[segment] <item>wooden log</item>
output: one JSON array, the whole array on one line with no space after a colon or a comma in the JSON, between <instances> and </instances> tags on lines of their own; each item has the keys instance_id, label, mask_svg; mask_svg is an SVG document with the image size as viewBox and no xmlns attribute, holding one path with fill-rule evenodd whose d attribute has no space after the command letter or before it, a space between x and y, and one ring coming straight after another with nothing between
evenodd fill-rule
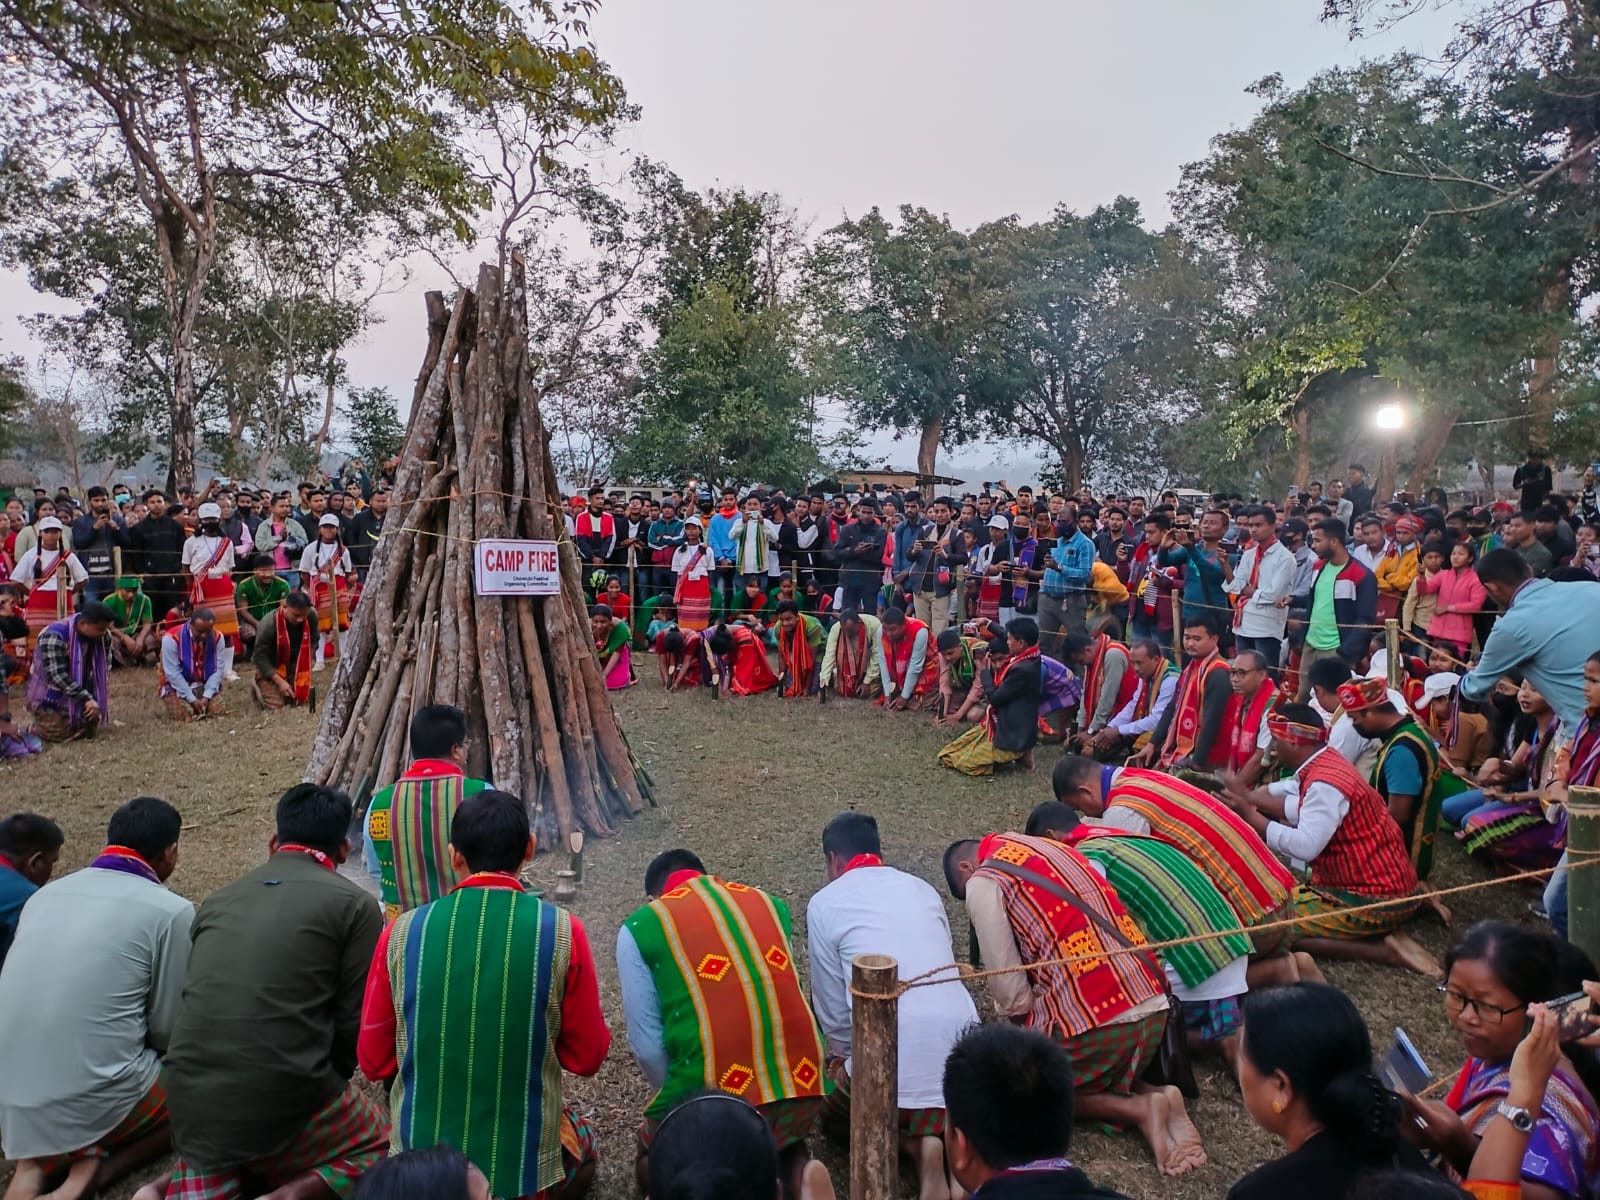
<instances>
[{"instance_id":1,"label":"wooden log","mask_svg":"<svg viewBox=\"0 0 1600 1200\"><path fill-rule=\"evenodd\" d=\"M859 955L852 962L852 1048L850 1090L850 1200L892 1200L899 1195L898 1162L898 1048L897 999L869 999L860 993L893 997L898 985L898 963L887 955Z\"/></svg>"},{"instance_id":2,"label":"wooden log","mask_svg":"<svg viewBox=\"0 0 1600 1200\"><path fill-rule=\"evenodd\" d=\"M1170 595L1173 620L1173 644L1174 662L1181 667L1184 662L1182 601L1180 593L1175 590Z\"/></svg>"},{"instance_id":3,"label":"wooden log","mask_svg":"<svg viewBox=\"0 0 1600 1200\"><path fill-rule=\"evenodd\" d=\"M379 661L375 656L369 666L360 691L352 707L353 718L348 724L320 776L313 781L326 785L330 780L342 778L341 772L351 753L351 748L357 739L362 725L360 715L365 712L372 688L379 674Z\"/></svg>"},{"instance_id":4,"label":"wooden log","mask_svg":"<svg viewBox=\"0 0 1600 1200\"><path fill-rule=\"evenodd\" d=\"M1387 687L1399 691L1404 675L1404 665L1401 653L1400 628L1398 619L1390 618L1385 620L1385 641L1387 652Z\"/></svg>"},{"instance_id":5,"label":"wooden log","mask_svg":"<svg viewBox=\"0 0 1600 1200\"><path fill-rule=\"evenodd\" d=\"M578 828L574 813L564 754L545 663L531 603L519 606L517 611L521 646L530 687L530 706L537 749L531 761L537 766L543 787L547 792L557 828L565 835Z\"/></svg>"},{"instance_id":6,"label":"wooden log","mask_svg":"<svg viewBox=\"0 0 1600 1200\"><path fill-rule=\"evenodd\" d=\"M1600 858L1600 788L1574 786L1569 789L1567 806L1568 826L1568 864L1567 909L1570 942L1589 955L1591 962L1600 951L1600 872L1595 865Z\"/></svg>"},{"instance_id":7,"label":"wooden log","mask_svg":"<svg viewBox=\"0 0 1600 1200\"><path fill-rule=\"evenodd\" d=\"M416 666L415 659L409 659L405 665L396 697L385 728L383 751L373 783L374 791L384 789L396 781L408 756L408 738L409 732L407 716L410 707L409 698L414 683Z\"/></svg>"}]
</instances>

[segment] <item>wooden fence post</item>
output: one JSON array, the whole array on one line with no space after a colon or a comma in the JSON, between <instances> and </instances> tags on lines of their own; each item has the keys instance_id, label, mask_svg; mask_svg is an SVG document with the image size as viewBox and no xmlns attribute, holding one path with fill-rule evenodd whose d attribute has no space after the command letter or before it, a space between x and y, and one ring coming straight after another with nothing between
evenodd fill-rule
<instances>
[{"instance_id":1,"label":"wooden fence post","mask_svg":"<svg viewBox=\"0 0 1600 1200\"><path fill-rule=\"evenodd\" d=\"M1567 910L1569 940L1592 958L1600 951L1600 879L1592 863L1600 856L1600 788L1575 786L1570 788L1567 806L1567 830L1568 859L1572 869L1568 878Z\"/></svg>"},{"instance_id":2,"label":"wooden fence post","mask_svg":"<svg viewBox=\"0 0 1600 1200\"><path fill-rule=\"evenodd\" d=\"M1385 632L1387 655L1387 687L1398 691L1404 676L1404 666L1401 656L1401 650L1399 620L1392 618L1385 620Z\"/></svg>"},{"instance_id":3,"label":"wooden fence post","mask_svg":"<svg viewBox=\"0 0 1600 1200\"><path fill-rule=\"evenodd\" d=\"M1170 594L1173 620L1173 648L1175 665L1182 667L1184 658L1183 643L1183 625L1182 602L1180 593L1175 590Z\"/></svg>"},{"instance_id":4,"label":"wooden fence post","mask_svg":"<svg viewBox=\"0 0 1600 1200\"><path fill-rule=\"evenodd\" d=\"M859 993L893 997L898 985L898 962L887 955L859 955L852 962L852 1037L850 1126L851 1200L894 1200L898 1193L898 1051L897 999L867 999Z\"/></svg>"}]
</instances>

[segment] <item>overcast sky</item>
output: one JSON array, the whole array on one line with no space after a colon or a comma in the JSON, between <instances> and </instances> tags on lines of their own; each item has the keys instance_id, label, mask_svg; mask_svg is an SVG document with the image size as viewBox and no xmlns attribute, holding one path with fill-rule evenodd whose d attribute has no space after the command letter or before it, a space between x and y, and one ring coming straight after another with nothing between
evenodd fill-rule
<instances>
[{"instance_id":1,"label":"overcast sky","mask_svg":"<svg viewBox=\"0 0 1600 1200\"><path fill-rule=\"evenodd\" d=\"M1382 35L1352 44L1341 29L1318 22L1321 0L989 0L984 5L943 0L813 0L801 5L759 0L605 0L592 28L600 55L612 64L644 116L623 138L623 148L666 162L695 189L717 184L778 192L819 230L847 214L911 203L944 212L963 227L1011 213L1038 220L1060 201L1080 211L1122 193L1139 199L1151 224L1162 224L1181 165L1203 156L1213 134L1248 123L1259 103L1243 89L1272 72L1297 85L1324 68L1402 49L1436 54L1449 31L1446 16L1429 11ZM420 262L408 292L382 300L385 322L350 353L352 379L359 386L385 385L407 401L423 348L422 292L443 280L438 268ZM32 353L15 318L49 304L14 277L0 279L0 350ZM878 444L885 454L914 462L914 448ZM958 459L985 466L984 455L965 452Z\"/></svg>"}]
</instances>

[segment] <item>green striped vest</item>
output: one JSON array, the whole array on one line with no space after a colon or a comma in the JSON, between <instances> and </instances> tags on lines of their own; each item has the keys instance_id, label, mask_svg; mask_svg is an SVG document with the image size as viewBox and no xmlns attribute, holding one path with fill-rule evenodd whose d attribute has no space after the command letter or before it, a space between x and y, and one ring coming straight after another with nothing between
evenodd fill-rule
<instances>
[{"instance_id":1,"label":"green striped vest","mask_svg":"<svg viewBox=\"0 0 1600 1200\"><path fill-rule=\"evenodd\" d=\"M659 1000L668 1069L667 1081L645 1110L647 1117L660 1118L682 1098L707 1088L717 1088L759 1106L781 1100L823 1096L833 1088L823 1072L824 1051L820 1032L797 976L790 944L790 915L783 902L753 887L698 874L635 912L624 921L650 971Z\"/></svg>"},{"instance_id":2,"label":"green striped vest","mask_svg":"<svg viewBox=\"0 0 1600 1200\"><path fill-rule=\"evenodd\" d=\"M380 864L382 898L389 918L440 898L457 885L461 878L451 866L448 850L451 824L460 802L491 787L490 783L466 777L451 765L435 760L419 760L394 784L373 796L365 822Z\"/></svg>"},{"instance_id":3,"label":"green striped vest","mask_svg":"<svg viewBox=\"0 0 1600 1200\"><path fill-rule=\"evenodd\" d=\"M560 1129L562 1113L561 1069L555 1052L571 947L571 919L566 910L511 888L467 887L396 918L387 948L387 963L395 1004L399 1074L390 1094L393 1150L399 1151L445 1143L459 1150L484 1172L495 1197L527 1197L563 1181Z\"/></svg>"},{"instance_id":4,"label":"green striped vest","mask_svg":"<svg viewBox=\"0 0 1600 1200\"><path fill-rule=\"evenodd\" d=\"M1408 716L1384 736L1369 781L1388 803L1389 790L1385 774L1386 762L1392 753L1410 753L1416 758L1422 780L1422 793L1418 798L1410 822L1401 826L1408 853L1414 865L1419 880L1426 880L1433 864L1435 834L1439 820L1442 796L1437 784L1442 768L1435 743L1412 717Z\"/></svg>"}]
</instances>

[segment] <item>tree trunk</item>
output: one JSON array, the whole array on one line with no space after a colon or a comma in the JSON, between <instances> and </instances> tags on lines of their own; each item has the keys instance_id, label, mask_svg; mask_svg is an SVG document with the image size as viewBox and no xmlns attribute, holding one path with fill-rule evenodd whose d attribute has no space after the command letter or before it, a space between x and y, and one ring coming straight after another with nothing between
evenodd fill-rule
<instances>
[{"instance_id":1,"label":"tree trunk","mask_svg":"<svg viewBox=\"0 0 1600 1200\"><path fill-rule=\"evenodd\" d=\"M1291 486L1304 487L1309 483L1311 447L1309 428L1310 414L1307 406L1301 405L1293 411L1290 422L1290 428L1294 437L1296 454L1294 477Z\"/></svg>"},{"instance_id":2,"label":"tree trunk","mask_svg":"<svg viewBox=\"0 0 1600 1200\"><path fill-rule=\"evenodd\" d=\"M1448 443L1460 414L1458 406L1448 404L1428 408L1423 435L1415 448L1415 456L1406 490L1415 496L1422 497Z\"/></svg>"},{"instance_id":3,"label":"tree trunk","mask_svg":"<svg viewBox=\"0 0 1600 1200\"><path fill-rule=\"evenodd\" d=\"M331 427L331 422L334 414L336 385L333 371L330 367L326 381L325 400L321 423L314 442L313 458L320 469L324 449ZM372 464L372 470L377 470L377 464Z\"/></svg>"},{"instance_id":4,"label":"tree trunk","mask_svg":"<svg viewBox=\"0 0 1600 1200\"><path fill-rule=\"evenodd\" d=\"M1070 495L1075 495L1083 488L1086 460L1081 444L1074 439L1064 449L1061 456L1063 481L1065 489Z\"/></svg>"},{"instance_id":5,"label":"tree trunk","mask_svg":"<svg viewBox=\"0 0 1600 1200\"><path fill-rule=\"evenodd\" d=\"M924 420L921 429L917 457L917 471L920 476L932 476L935 470L937 454L944 424L943 414L936 414Z\"/></svg>"},{"instance_id":6,"label":"tree trunk","mask_svg":"<svg viewBox=\"0 0 1600 1200\"><path fill-rule=\"evenodd\" d=\"M168 490L171 495L181 486L194 486L196 467L195 459L196 437L195 411L196 399L193 335L201 289L199 280L193 278L185 283L183 296L170 322L173 351L174 378L169 416L170 426Z\"/></svg>"}]
</instances>

